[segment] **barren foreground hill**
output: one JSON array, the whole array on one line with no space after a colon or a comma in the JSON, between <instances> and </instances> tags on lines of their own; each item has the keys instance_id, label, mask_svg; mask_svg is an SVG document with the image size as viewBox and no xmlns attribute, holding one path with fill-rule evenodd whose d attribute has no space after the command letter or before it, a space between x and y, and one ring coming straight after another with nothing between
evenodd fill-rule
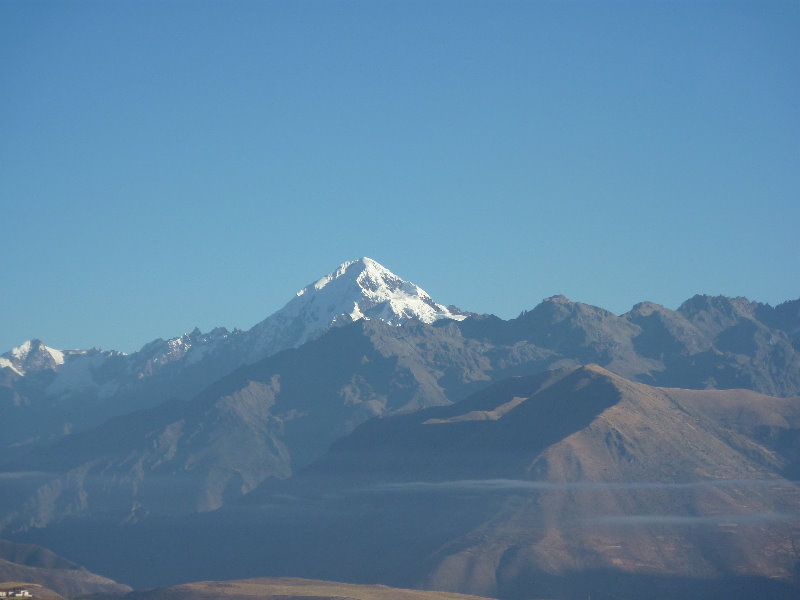
<instances>
[{"instance_id":1,"label":"barren foreground hill","mask_svg":"<svg viewBox=\"0 0 800 600\"><path fill-rule=\"evenodd\" d=\"M15 543L7 540L0 540L0 589L7 589L19 586L27 588L34 599L58 599L64 597L74 597L98 593L117 595L131 591L130 587L116 583L110 579L91 572L45 548L36 545Z\"/></svg>"},{"instance_id":2,"label":"barren foreground hill","mask_svg":"<svg viewBox=\"0 0 800 600\"><path fill-rule=\"evenodd\" d=\"M252 600L256 598L263 600L486 600L475 596L444 592L401 589L378 585L360 585L326 581L291 578L258 578L243 580L199 582L140 592L134 592L125 596L123 600Z\"/></svg>"}]
</instances>

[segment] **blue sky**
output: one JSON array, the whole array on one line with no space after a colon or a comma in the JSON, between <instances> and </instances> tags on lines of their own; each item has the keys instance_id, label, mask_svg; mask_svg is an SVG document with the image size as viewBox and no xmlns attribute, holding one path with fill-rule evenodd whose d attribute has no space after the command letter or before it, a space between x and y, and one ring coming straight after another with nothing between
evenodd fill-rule
<instances>
[{"instance_id":1,"label":"blue sky","mask_svg":"<svg viewBox=\"0 0 800 600\"><path fill-rule=\"evenodd\" d=\"M0 275L3 303L0 319L0 353L34 336L57 348L102 346L131 352L152 339L217 326L248 328L281 307L297 290L348 260L368 255L425 289L439 302L509 318L557 293L621 313L645 299L673 308L696 293L738 295L773 304L800 297L800 2L742 2L264 1L51 2L11 0L0 3Z\"/></svg>"}]
</instances>

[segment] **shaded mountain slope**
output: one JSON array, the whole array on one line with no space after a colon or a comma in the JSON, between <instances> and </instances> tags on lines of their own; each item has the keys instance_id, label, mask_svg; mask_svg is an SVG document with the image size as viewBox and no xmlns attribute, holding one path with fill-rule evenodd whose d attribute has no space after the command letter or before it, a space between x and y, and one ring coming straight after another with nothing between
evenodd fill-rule
<instances>
[{"instance_id":1,"label":"shaded mountain slope","mask_svg":"<svg viewBox=\"0 0 800 600\"><path fill-rule=\"evenodd\" d=\"M312 498L340 493L352 513L358 504L371 519L359 527L388 535L386 523L402 522L415 532L441 529L444 514L433 508L445 503L464 529L429 554L423 586L509 598L544 597L581 597L603 593L622 598L636 598L643 580L652 581L654 597L721 597L737 589L769 591L765 597L790 598L799 591L792 584L800 559L800 487L781 475L796 459L796 446L769 445L759 433L764 426L782 431L785 439L800 437L800 400L763 397L747 391L692 391L656 388L634 383L593 366L500 383L460 403L407 415L370 421L333 446L330 453L272 495L261 489L249 498L252 502L276 502L284 492ZM407 532L395 535L390 544L406 543L410 555L426 550ZM338 550L344 557L359 550L346 544ZM336 500L317 501L330 512Z\"/></svg>"},{"instance_id":2,"label":"shaded mountain slope","mask_svg":"<svg viewBox=\"0 0 800 600\"><path fill-rule=\"evenodd\" d=\"M509 322L490 317L470 318L458 324L465 337L484 341L496 348L532 347L547 354L550 366L596 363L628 379L654 385L703 389L725 389L744 388L775 396L800 395L800 354L797 347L800 316L795 302L787 302L776 308L739 298L696 296L682 304L676 311L648 302L639 303L628 313L618 316L601 308L570 301L562 296L554 296Z\"/></svg>"},{"instance_id":3,"label":"shaded mountain slope","mask_svg":"<svg viewBox=\"0 0 800 600\"><path fill-rule=\"evenodd\" d=\"M421 325L401 331L376 320L334 329L321 338L239 370L211 386L188 402L176 401L112 420L91 432L70 436L51 448L37 452L14 466L28 472L55 474L51 481L36 487L23 507L8 511L5 526L42 526L63 516L89 514L137 519L153 512L172 514L217 508L228 498L246 493L268 477L284 478L322 454L333 441L353 430L355 426L376 415L450 402L439 381L446 370L459 371L461 385L468 386L470 377L482 377L480 351L461 338L457 329L436 329ZM431 359L441 348L450 349L459 345L463 353L447 352Z\"/></svg>"},{"instance_id":4,"label":"shaded mountain slope","mask_svg":"<svg viewBox=\"0 0 800 600\"><path fill-rule=\"evenodd\" d=\"M760 304L757 309L757 316L762 322L775 329L782 330L792 338L795 349L800 348L800 299L784 302L774 307L768 305Z\"/></svg>"},{"instance_id":5,"label":"shaded mountain slope","mask_svg":"<svg viewBox=\"0 0 800 600\"><path fill-rule=\"evenodd\" d=\"M71 570L80 569L79 565L60 556L45 548L31 544L22 544L0 539L0 558L4 560L24 566L48 569L69 569Z\"/></svg>"},{"instance_id":6,"label":"shaded mountain slope","mask_svg":"<svg viewBox=\"0 0 800 600\"><path fill-rule=\"evenodd\" d=\"M105 594L116 597L130 591L130 587L116 583L112 580L90 572L76 564L55 554L49 550L30 544L21 544L0 539L0 582L22 582L36 584L48 589L32 588L33 597L52 598L57 594L67 597L75 597L90 594Z\"/></svg>"},{"instance_id":7,"label":"shaded mountain slope","mask_svg":"<svg viewBox=\"0 0 800 600\"><path fill-rule=\"evenodd\" d=\"M24 454L27 449L47 445L69 434L87 430L110 418L157 405L171 398L189 399L210 384L241 366L255 363L280 351L297 347L322 335L331 328L365 319L380 321L396 326L414 319L429 324L441 319L459 320L466 317L459 310L439 305L420 287L399 277L372 259L363 258L341 264L337 269L300 290L284 307L246 331L216 328L205 334L198 329L171 339L155 339L131 355L94 349L61 351L49 347L38 340L30 340L0 356L0 419L10 426L1 442L7 456Z\"/></svg>"},{"instance_id":8,"label":"shaded mountain slope","mask_svg":"<svg viewBox=\"0 0 800 600\"><path fill-rule=\"evenodd\" d=\"M518 478L524 472L529 462L550 445L587 426L604 410L618 401L619 393L604 378L589 370L585 371L586 380L576 384L573 379L577 370L573 368L499 382L455 405L377 420L357 429L350 435L336 442L328 453L310 467L303 475L313 473L355 477L372 484L387 481L437 481L446 479Z\"/></svg>"},{"instance_id":9,"label":"shaded mountain slope","mask_svg":"<svg viewBox=\"0 0 800 600\"><path fill-rule=\"evenodd\" d=\"M298 348L239 369L186 402L171 402L120 418L84 434L68 436L62 443L23 460L7 463L7 469L54 473L51 483L33 485L25 507L9 506L3 527L41 526L68 515L113 514L118 518L140 519L150 514L211 510L249 491L269 477L284 478L322 455L331 443L371 417L450 403L505 377L539 372L595 360L609 370L645 383L694 388L740 386L782 395L800 387L800 358L788 333L762 323L760 314L776 319L774 309L746 300L697 296L675 312L648 302L619 317L601 309L555 297L510 322L491 317L472 317L457 321L444 319L428 324L411 319L396 327L379 320L364 320L335 328Z\"/></svg>"},{"instance_id":10,"label":"shaded mountain slope","mask_svg":"<svg viewBox=\"0 0 800 600\"><path fill-rule=\"evenodd\" d=\"M155 340L130 356L98 350L57 351L36 340L4 354L0 370L0 417L9 427L2 441L5 457L14 458L66 436L89 429L110 418L157 405L171 398L188 400L215 381L243 365L252 364L276 352L323 336L329 328L369 319L394 325L382 341L394 354L401 355L403 341L421 333L420 323L459 332L429 351L410 351L428 364L415 372L453 401L487 383L514 374L527 374L561 366L595 363L632 380L656 385L702 389L745 388L776 396L800 395L800 299L774 307L740 298L696 296L674 311L649 302L640 303L621 317L602 309L554 295L509 322L490 315L468 315L436 304L426 293L367 258L347 264L306 288L283 308L246 332L218 328L206 334L197 330L174 339Z\"/></svg>"},{"instance_id":11,"label":"shaded mountain slope","mask_svg":"<svg viewBox=\"0 0 800 600\"><path fill-rule=\"evenodd\" d=\"M786 476L796 462L796 445L784 442L800 436L800 401L796 398L773 398L746 391L691 391L633 383L596 366L571 368L498 382L458 403L370 420L336 443L321 458L285 481L265 480L256 490L216 511L177 519L156 518L122 526L71 518L25 535L30 539L51 538L54 547L122 580L150 586L198 579L290 575L353 582L380 582L401 587L416 586L507 598L556 597L673 598L759 597L796 598L800 539L800 488Z\"/></svg>"}]
</instances>

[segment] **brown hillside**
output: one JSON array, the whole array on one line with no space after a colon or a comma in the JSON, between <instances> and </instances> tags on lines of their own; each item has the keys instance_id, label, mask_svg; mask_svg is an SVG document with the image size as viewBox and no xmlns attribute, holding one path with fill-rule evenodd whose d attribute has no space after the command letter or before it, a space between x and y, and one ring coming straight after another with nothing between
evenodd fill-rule
<instances>
[{"instance_id":1,"label":"brown hillside","mask_svg":"<svg viewBox=\"0 0 800 600\"><path fill-rule=\"evenodd\" d=\"M14 587L11 582L23 582L30 590L34 598L49 598L74 597L97 593L117 595L129 592L131 588L91 572L45 548L31 544L23 544L0 539L0 588Z\"/></svg>"},{"instance_id":2,"label":"brown hillside","mask_svg":"<svg viewBox=\"0 0 800 600\"><path fill-rule=\"evenodd\" d=\"M548 447L530 462L523 476L537 485L513 495L493 519L439 550L439 563L425 582L432 587L523 598L525 588L542 591L542 581L556 581L568 574L615 572L622 575L702 580L755 577L791 582L800 559L800 487L780 475L791 462L796 445L777 443L783 437L796 440L800 421L800 400L771 398L745 391L693 391L655 388L627 381L595 365L574 372L573 379L587 372L600 375L619 391L619 401L599 413L589 424ZM753 434L764 429L771 434L766 441ZM501 417L514 418L515 409Z\"/></svg>"},{"instance_id":3,"label":"brown hillside","mask_svg":"<svg viewBox=\"0 0 800 600\"><path fill-rule=\"evenodd\" d=\"M125 596L126 600L251 600L255 597L268 600L481 600L477 597L453 593L429 591L401 589L378 585L361 585L315 580L288 578L259 578L233 581L210 581L193 583L143 592L135 592Z\"/></svg>"}]
</instances>

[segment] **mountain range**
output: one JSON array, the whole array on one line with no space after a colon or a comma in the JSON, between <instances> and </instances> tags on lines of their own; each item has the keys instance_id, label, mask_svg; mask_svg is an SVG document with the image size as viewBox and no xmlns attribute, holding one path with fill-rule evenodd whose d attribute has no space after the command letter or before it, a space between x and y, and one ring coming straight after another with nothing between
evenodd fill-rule
<instances>
[{"instance_id":1,"label":"mountain range","mask_svg":"<svg viewBox=\"0 0 800 600\"><path fill-rule=\"evenodd\" d=\"M796 399L778 399L740 390L722 392L657 388L632 382L591 364L503 381L454 405L368 422L335 445L303 475L310 490L361 488L379 495L442 496L496 495L502 502L466 500L488 508L488 518L437 548L422 580L433 589L469 589L476 593L504 597L548 596L559 593L581 595L583 573L600 573L611 568L625 574L709 580L725 575L790 581L799 562L796 547L800 539L800 490L794 480L799 463L800 405ZM618 580L605 593L626 587Z\"/></svg>"},{"instance_id":2,"label":"mountain range","mask_svg":"<svg viewBox=\"0 0 800 600\"><path fill-rule=\"evenodd\" d=\"M774 597L792 597L800 544L798 489L794 481L800 474L800 299L774 307L740 298L694 296L674 311L646 301L621 315L554 295L510 321L444 306L369 258L347 263L299 291L285 307L247 331L217 329L149 343L132 355L98 349L59 351L34 339L0 356L0 419L5 423L0 486L14 492L0 499L0 532L47 545L121 581L149 587L202 579L288 575L424 587L507 598L524 598L533 589L543 597L585 597L585 592L616 593L610 583L622 576L625 598L656 582L666 596L712 588L721 594L765 584ZM239 540L221 559L218 536ZM188 552L175 544L187 538L197 540Z\"/></svg>"},{"instance_id":3,"label":"mountain range","mask_svg":"<svg viewBox=\"0 0 800 600\"><path fill-rule=\"evenodd\" d=\"M30 541L55 543L60 551L137 588L170 585L183 581L289 575L310 578L452 591L513 600L529 598L722 598L796 598L800 571L800 488L795 479L800 462L800 398L774 398L746 390L693 390L654 387L624 379L594 364L504 379L456 403L367 420L290 478L266 480L248 494L228 501L220 509L192 515L160 516L117 524L103 518L71 517L24 534Z\"/></svg>"},{"instance_id":4,"label":"mountain range","mask_svg":"<svg viewBox=\"0 0 800 600\"><path fill-rule=\"evenodd\" d=\"M0 418L10 426L3 442L7 453L24 453L29 447L50 443L67 434L85 430L115 416L158 405L171 398L189 398L211 383L237 368L318 337L331 328L362 319L376 319L395 326L413 319L427 324L439 319L463 319L464 315L437 304L418 286L404 281L370 258L343 263L337 270L302 289L281 309L247 331L233 330L218 327L207 333L196 330L176 338L153 340L131 355L101 349L60 351L49 347L39 340L30 340L0 356Z\"/></svg>"}]
</instances>

